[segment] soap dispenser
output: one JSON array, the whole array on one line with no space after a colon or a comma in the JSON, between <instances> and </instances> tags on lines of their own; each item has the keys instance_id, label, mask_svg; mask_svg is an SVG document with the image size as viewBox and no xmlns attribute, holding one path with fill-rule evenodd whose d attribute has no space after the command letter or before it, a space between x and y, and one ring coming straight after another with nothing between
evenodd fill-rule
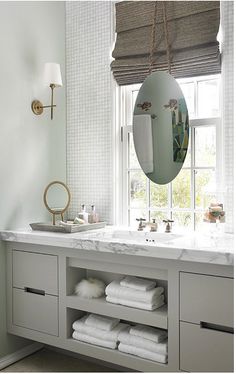
<instances>
[{"instance_id":1,"label":"soap dispenser","mask_svg":"<svg viewBox=\"0 0 236 374\"><path fill-rule=\"evenodd\" d=\"M88 223L88 213L86 212L86 208L84 204L82 204L81 207L81 211L78 216L79 216L79 218L84 220L85 223Z\"/></svg>"}]
</instances>

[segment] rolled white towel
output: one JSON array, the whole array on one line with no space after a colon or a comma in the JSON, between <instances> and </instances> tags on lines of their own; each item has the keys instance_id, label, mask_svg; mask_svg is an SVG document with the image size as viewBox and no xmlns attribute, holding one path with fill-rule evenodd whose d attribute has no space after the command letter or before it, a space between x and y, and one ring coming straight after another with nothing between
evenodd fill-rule
<instances>
[{"instance_id":1,"label":"rolled white towel","mask_svg":"<svg viewBox=\"0 0 236 374\"><path fill-rule=\"evenodd\" d=\"M164 293L164 288L162 287L157 287L151 290L146 291L142 291L136 290L126 287L121 286L118 280L115 280L112 282L106 287L105 292L107 296L130 300L147 303L154 303L159 296Z\"/></svg>"},{"instance_id":2,"label":"rolled white towel","mask_svg":"<svg viewBox=\"0 0 236 374\"><path fill-rule=\"evenodd\" d=\"M120 320L115 318L102 316L101 315L93 314L88 314L90 315L86 318L85 323L86 325L90 326L103 330L107 331L111 331L115 326L117 326L120 321Z\"/></svg>"},{"instance_id":3,"label":"rolled white towel","mask_svg":"<svg viewBox=\"0 0 236 374\"><path fill-rule=\"evenodd\" d=\"M127 276L121 280L120 283L121 286L130 288L142 291L145 291L150 290L156 287L156 282L154 281L149 280L141 278L138 278L134 276Z\"/></svg>"},{"instance_id":4,"label":"rolled white towel","mask_svg":"<svg viewBox=\"0 0 236 374\"><path fill-rule=\"evenodd\" d=\"M125 345L130 345L148 350L158 353L166 355L167 353L167 340L164 341L160 343L156 343L152 341L133 335L129 334L129 332L127 331L121 331L118 336L118 340L122 343L127 344Z\"/></svg>"},{"instance_id":5,"label":"rolled white towel","mask_svg":"<svg viewBox=\"0 0 236 374\"><path fill-rule=\"evenodd\" d=\"M141 325L137 325L130 328L132 329L129 330L129 334L147 339L157 343L159 343L166 339L167 337L167 332L164 330L148 326Z\"/></svg>"},{"instance_id":6,"label":"rolled white towel","mask_svg":"<svg viewBox=\"0 0 236 374\"><path fill-rule=\"evenodd\" d=\"M130 327L129 325L124 323L120 323L111 330L109 331L102 330L85 324L85 319L86 321L87 316L84 317L74 322L72 326L73 329L80 333L104 340L112 341L115 342L118 340L118 336L121 331Z\"/></svg>"},{"instance_id":7,"label":"rolled white towel","mask_svg":"<svg viewBox=\"0 0 236 374\"><path fill-rule=\"evenodd\" d=\"M140 115L134 115L133 120L133 134L135 147L139 162L145 174L146 173L152 173L154 168L153 157L153 147L152 124L152 120L150 114L142 114Z\"/></svg>"},{"instance_id":8,"label":"rolled white towel","mask_svg":"<svg viewBox=\"0 0 236 374\"><path fill-rule=\"evenodd\" d=\"M114 349L116 349L117 345L117 342L113 342L97 338L84 334L74 331L72 335L73 338L80 341L87 343L104 347Z\"/></svg>"},{"instance_id":9,"label":"rolled white towel","mask_svg":"<svg viewBox=\"0 0 236 374\"><path fill-rule=\"evenodd\" d=\"M121 297L116 297L108 296L106 297L106 301L111 303L123 305L135 308L147 310L151 310L151 311L156 309L159 308L165 304L164 301L164 295L160 295L153 303L148 303L136 301L125 299L119 298Z\"/></svg>"},{"instance_id":10,"label":"rolled white towel","mask_svg":"<svg viewBox=\"0 0 236 374\"><path fill-rule=\"evenodd\" d=\"M142 348L134 347L136 346L127 345L123 343L120 343L118 346L118 350L122 352L134 355L146 359L151 360L162 363L167 363L167 355L157 353L146 350Z\"/></svg>"}]
</instances>

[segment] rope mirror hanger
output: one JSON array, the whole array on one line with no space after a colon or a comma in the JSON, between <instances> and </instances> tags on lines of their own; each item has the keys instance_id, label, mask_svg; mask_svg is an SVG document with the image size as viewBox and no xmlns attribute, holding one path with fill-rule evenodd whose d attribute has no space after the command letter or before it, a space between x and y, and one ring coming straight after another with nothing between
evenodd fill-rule
<instances>
[{"instance_id":1,"label":"rope mirror hanger","mask_svg":"<svg viewBox=\"0 0 236 374\"><path fill-rule=\"evenodd\" d=\"M151 35L150 47L149 64L149 74L151 74L154 66L154 54L155 50L156 34L157 14L157 7L159 2L155 0L154 10L153 21ZM171 49L169 39L168 20L167 22L166 5L164 0L162 3L162 9L163 21L165 38L166 48L167 61L168 65L168 71L170 75L171 73Z\"/></svg>"}]
</instances>

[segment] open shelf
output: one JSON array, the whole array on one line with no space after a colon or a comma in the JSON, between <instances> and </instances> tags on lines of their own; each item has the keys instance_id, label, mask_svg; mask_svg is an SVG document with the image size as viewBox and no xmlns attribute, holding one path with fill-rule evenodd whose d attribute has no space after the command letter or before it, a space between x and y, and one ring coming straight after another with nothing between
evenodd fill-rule
<instances>
[{"instance_id":1,"label":"open shelf","mask_svg":"<svg viewBox=\"0 0 236 374\"><path fill-rule=\"evenodd\" d=\"M114 280L120 281L125 275L125 271L124 273L117 273L110 271L103 271L99 270L87 269L81 267L77 267L67 266L66 281L66 295L73 295L75 291L75 287L82 279L86 279L90 277L98 279L103 281L107 285ZM163 286L164 290L165 299L167 300L168 296L168 281L165 276L164 279L156 277L150 277L150 276L146 278L156 281L158 286ZM134 275L141 278L138 274Z\"/></svg>"},{"instance_id":2,"label":"open shelf","mask_svg":"<svg viewBox=\"0 0 236 374\"><path fill-rule=\"evenodd\" d=\"M72 338L67 338L67 346L69 350L79 353L83 355L90 356L104 361L105 360L124 367L131 368L138 371L143 371L143 372L147 371L147 366L149 371L158 372L169 372L168 364L164 364L149 360L141 358L140 357L124 353L117 350L114 350L78 341Z\"/></svg>"},{"instance_id":3,"label":"open shelf","mask_svg":"<svg viewBox=\"0 0 236 374\"><path fill-rule=\"evenodd\" d=\"M107 302L105 298L89 299L82 298L76 295L66 296L66 305L67 307L79 310L108 316L118 318L120 319L143 324L164 329L168 329L168 311L167 304L153 311L149 311L110 303Z\"/></svg>"},{"instance_id":4,"label":"open shelf","mask_svg":"<svg viewBox=\"0 0 236 374\"><path fill-rule=\"evenodd\" d=\"M93 313L120 319L123 322L133 325L137 323L162 329L168 330L168 306L166 305L152 311L135 308L122 305L114 304L107 302L105 296L99 298L87 299L74 294L76 284L82 280L90 277L100 279L107 285L114 280L119 280L123 278L125 274L130 274L124 269L108 269L112 271L102 270L94 264L89 268L77 260L72 262L67 261L66 282L66 295L65 299L67 324L66 337L66 343L67 349L84 355L89 356L105 361L111 362L117 365L135 370L144 372L148 371L157 372L170 372L168 364L161 363L138 357L134 355L121 352L118 349L114 350L75 340L72 337L73 330L72 325L74 321L81 318L86 313ZM166 272L159 272L151 274L142 273L144 277L155 280L158 286L163 286L165 299L168 300L168 278ZM138 273L133 272L132 275L139 277Z\"/></svg>"}]
</instances>

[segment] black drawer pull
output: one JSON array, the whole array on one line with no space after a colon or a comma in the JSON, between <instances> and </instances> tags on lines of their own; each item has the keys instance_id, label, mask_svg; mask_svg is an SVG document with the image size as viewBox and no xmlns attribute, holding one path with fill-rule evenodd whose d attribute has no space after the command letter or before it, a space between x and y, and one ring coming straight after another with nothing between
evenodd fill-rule
<instances>
[{"instance_id":1,"label":"black drawer pull","mask_svg":"<svg viewBox=\"0 0 236 374\"><path fill-rule=\"evenodd\" d=\"M45 292L46 291L37 289L26 287L24 287L24 291L26 292L35 294L45 296Z\"/></svg>"},{"instance_id":2,"label":"black drawer pull","mask_svg":"<svg viewBox=\"0 0 236 374\"><path fill-rule=\"evenodd\" d=\"M200 321L200 328L208 329L218 331L224 332L232 334L234 334L234 328L226 326L219 325L206 322Z\"/></svg>"}]
</instances>

